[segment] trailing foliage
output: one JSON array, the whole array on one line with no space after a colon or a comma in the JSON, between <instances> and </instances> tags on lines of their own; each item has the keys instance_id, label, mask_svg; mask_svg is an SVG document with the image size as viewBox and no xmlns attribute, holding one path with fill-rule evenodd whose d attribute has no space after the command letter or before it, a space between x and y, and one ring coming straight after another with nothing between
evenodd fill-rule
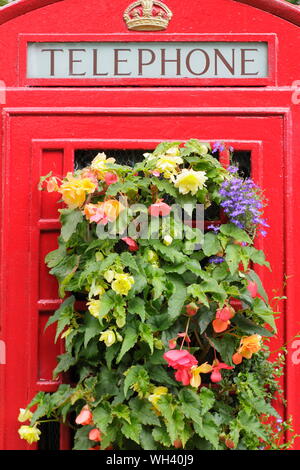
<instances>
[{"instance_id":1,"label":"trailing foliage","mask_svg":"<svg viewBox=\"0 0 300 470\"><path fill-rule=\"evenodd\" d=\"M77 425L74 449L169 449L183 447L187 449L235 449L286 448L280 437L291 425L283 422L272 405L282 364L269 362L266 342L276 331L274 315L261 282L253 267L257 264L269 267L263 252L254 247L254 239L259 223L266 225L261 216L260 193L255 185L237 175L237 170L226 170L218 163L217 151L229 151L220 144L213 146L193 139L183 144L177 142L163 143L132 168L121 165L99 153L89 167L66 176L62 181L51 175L41 179L41 188L59 192L67 207L60 210L61 230L57 249L47 255L46 262L52 275L57 277L62 304L46 325L57 324L56 339L64 338L65 352L59 356L54 376L68 372L72 384L62 384L54 394L39 392L21 413L19 419L24 422L30 418L30 425L20 426L20 436L30 442L39 440L39 420L60 420ZM227 218L212 222L206 229L192 228L192 223L182 224L181 216L194 217L198 204L228 208L226 202L231 198L235 203L235 210L227 210ZM246 190L247 204L241 201Z\"/></svg>"}]
</instances>

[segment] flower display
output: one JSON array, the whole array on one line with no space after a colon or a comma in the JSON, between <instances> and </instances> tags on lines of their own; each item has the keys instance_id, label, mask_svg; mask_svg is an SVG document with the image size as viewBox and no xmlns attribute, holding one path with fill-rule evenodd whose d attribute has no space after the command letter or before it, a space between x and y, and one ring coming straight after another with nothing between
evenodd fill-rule
<instances>
[{"instance_id":1,"label":"flower display","mask_svg":"<svg viewBox=\"0 0 300 470\"><path fill-rule=\"evenodd\" d=\"M191 193L192 195L196 194L198 190L203 188L208 178L207 177L205 171L197 171L184 169L176 178L175 187L178 188L180 193L185 194Z\"/></svg>"},{"instance_id":2,"label":"flower display","mask_svg":"<svg viewBox=\"0 0 300 470\"><path fill-rule=\"evenodd\" d=\"M224 168L221 163L231 158L232 149L223 142L209 143L191 139L184 142L163 142L131 166L119 164L101 152L84 168L68 174L63 179L51 174L41 178L39 189L61 194L67 206L59 209L61 228L57 249L47 255L46 262L52 275L57 279L61 303L46 325L56 324L56 339L63 339L65 351L58 356L53 378L70 375L69 383L60 383L56 392L38 392L30 403L20 410L19 422L29 424L20 426L19 436L31 443L38 441L43 421L68 422L74 431L74 449L91 450L115 449L119 450L138 449L168 450L183 449L231 450L288 449L294 440L284 441L281 436L287 431L292 435L292 421L276 422L277 412L273 407L273 400L281 401L279 380L284 363L283 354L271 360L267 339L276 333L276 319L259 275L268 264L263 251L257 248L256 235L266 227L263 194L253 181L242 177L237 167ZM199 204L205 208L205 217L216 220L186 220L186 215L197 218Z\"/></svg>"}]
</instances>

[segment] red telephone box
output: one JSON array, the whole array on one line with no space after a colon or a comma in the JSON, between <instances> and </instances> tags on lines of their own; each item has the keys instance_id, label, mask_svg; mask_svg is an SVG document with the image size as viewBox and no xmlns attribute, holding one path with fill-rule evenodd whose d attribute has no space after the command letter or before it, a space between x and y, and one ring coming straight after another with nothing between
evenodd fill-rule
<instances>
[{"instance_id":1,"label":"red telephone box","mask_svg":"<svg viewBox=\"0 0 300 470\"><path fill-rule=\"evenodd\" d=\"M6 360L0 364L0 449L27 449L18 436L17 414L38 390L53 392L60 382L52 380L52 371L61 346L53 344L53 330L43 331L46 321L59 304L56 284L44 265L44 255L55 248L59 228L56 197L37 191L39 177L50 172L60 175L90 160L99 151L119 150L120 159L130 159L164 140L184 140L194 137L204 141L226 141L235 148L235 157L247 172L264 188L269 205L265 213L271 228L267 239L259 239L258 243L266 252L273 269L271 274L263 269L260 273L271 296L285 294L288 300L280 304L279 334L273 345L274 350L288 342L288 351L284 385L288 406L284 413L293 415L296 432L300 432L297 382L300 378L300 362L294 337L300 331L300 318L298 304L298 280L300 276L297 240L300 227L300 198L298 168L300 161L300 111L296 80L300 77L298 45L300 41L300 10L282 0L212 0L208 2L169 0L165 3L149 2L150 24L145 21L145 1L132 6L131 0L87 0L21 0L0 10L0 66L2 122L1 139L2 202L1 207L1 315L0 346L6 348ZM66 449L70 446L65 432L61 431L59 449Z\"/></svg>"}]
</instances>

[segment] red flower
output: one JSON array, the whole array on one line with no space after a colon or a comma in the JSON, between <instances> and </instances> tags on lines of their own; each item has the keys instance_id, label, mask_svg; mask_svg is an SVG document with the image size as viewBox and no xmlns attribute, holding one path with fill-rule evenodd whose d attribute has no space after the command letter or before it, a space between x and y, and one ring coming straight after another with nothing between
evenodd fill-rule
<instances>
[{"instance_id":1,"label":"red flower","mask_svg":"<svg viewBox=\"0 0 300 470\"><path fill-rule=\"evenodd\" d=\"M92 414L87 404L86 406L84 406L79 414L76 418L75 423L76 421L76 424L84 425L88 425L91 424L92 420Z\"/></svg>"},{"instance_id":2,"label":"red flower","mask_svg":"<svg viewBox=\"0 0 300 470\"><path fill-rule=\"evenodd\" d=\"M138 244L132 238L128 237L125 237L121 239L128 245L130 251L134 252L138 250L139 248Z\"/></svg>"},{"instance_id":3,"label":"red flower","mask_svg":"<svg viewBox=\"0 0 300 470\"><path fill-rule=\"evenodd\" d=\"M220 370L223 369L232 369L235 367L231 366L230 366L225 363L220 362L217 360L216 359L213 363L213 371L210 378L213 383L217 383L221 381L222 380L222 376Z\"/></svg>"},{"instance_id":4,"label":"red flower","mask_svg":"<svg viewBox=\"0 0 300 470\"><path fill-rule=\"evenodd\" d=\"M171 350L175 349L177 344L176 342L177 338L174 338L168 341L169 345L169 347Z\"/></svg>"},{"instance_id":5,"label":"red flower","mask_svg":"<svg viewBox=\"0 0 300 470\"><path fill-rule=\"evenodd\" d=\"M257 296L258 292L257 284L253 281L248 281L248 285L247 288L250 294L253 298Z\"/></svg>"},{"instance_id":6,"label":"red flower","mask_svg":"<svg viewBox=\"0 0 300 470\"><path fill-rule=\"evenodd\" d=\"M118 180L118 176L115 174L110 172L106 172L104 176L104 179L107 186L108 186L117 182Z\"/></svg>"},{"instance_id":7,"label":"red flower","mask_svg":"<svg viewBox=\"0 0 300 470\"><path fill-rule=\"evenodd\" d=\"M229 300L231 306L232 306L235 311L236 312L237 312L243 309L243 306L241 300L234 298L230 298L230 302Z\"/></svg>"},{"instance_id":8,"label":"red flower","mask_svg":"<svg viewBox=\"0 0 300 470\"><path fill-rule=\"evenodd\" d=\"M190 368L180 368L176 371L175 375L175 379L179 382L183 382L181 383L186 386L190 384L190 381L192 377L192 375L190 372Z\"/></svg>"},{"instance_id":9,"label":"red flower","mask_svg":"<svg viewBox=\"0 0 300 470\"><path fill-rule=\"evenodd\" d=\"M149 214L154 217L165 216L169 215L171 211L171 207L167 204L161 201L164 201L162 200L157 200L157 202L156 203L151 205L148 209Z\"/></svg>"},{"instance_id":10,"label":"red flower","mask_svg":"<svg viewBox=\"0 0 300 470\"><path fill-rule=\"evenodd\" d=\"M99 429L96 428L92 429L89 433L89 439L93 441L100 442L102 440L101 437L101 431L100 433Z\"/></svg>"}]
</instances>

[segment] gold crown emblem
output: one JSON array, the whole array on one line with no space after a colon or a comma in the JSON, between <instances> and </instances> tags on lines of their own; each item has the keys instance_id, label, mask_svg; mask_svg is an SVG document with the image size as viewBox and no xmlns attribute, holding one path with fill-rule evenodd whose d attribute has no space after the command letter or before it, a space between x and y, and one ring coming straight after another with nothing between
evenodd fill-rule
<instances>
[{"instance_id":1,"label":"gold crown emblem","mask_svg":"<svg viewBox=\"0 0 300 470\"><path fill-rule=\"evenodd\" d=\"M142 31L155 31L162 30L166 29L172 16L172 12L165 4L158 0L138 0L130 5L125 11L123 16L126 23L128 27L128 29Z\"/></svg>"}]
</instances>

